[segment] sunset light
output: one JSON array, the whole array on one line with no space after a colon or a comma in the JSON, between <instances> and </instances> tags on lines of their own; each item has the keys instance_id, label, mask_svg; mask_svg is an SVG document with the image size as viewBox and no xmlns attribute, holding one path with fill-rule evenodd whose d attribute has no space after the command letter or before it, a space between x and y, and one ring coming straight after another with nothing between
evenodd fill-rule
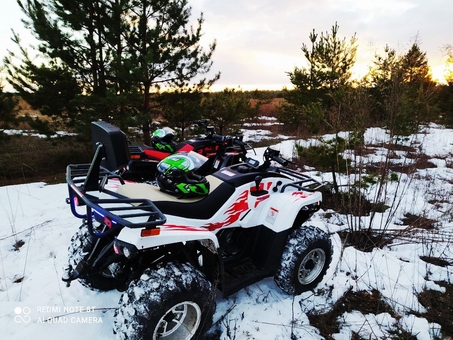
<instances>
[{"instance_id":1,"label":"sunset light","mask_svg":"<svg viewBox=\"0 0 453 340\"><path fill-rule=\"evenodd\" d=\"M437 65L435 66L431 66L430 69L432 76L433 81L440 84L446 84L446 66L444 65Z\"/></svg>"},{"instance_id":2,"label":"sunset light","mask_svg":"<svg viewBox=\"0 0 453 340\"><path fill-rule=\"evenodd\" d=\"M445 66L444 73L443 72L445 80L451 83L452 81L453 83L453 57L450 57L448 61L447 60L447 65Z\"/></svg>"}]
</instances>

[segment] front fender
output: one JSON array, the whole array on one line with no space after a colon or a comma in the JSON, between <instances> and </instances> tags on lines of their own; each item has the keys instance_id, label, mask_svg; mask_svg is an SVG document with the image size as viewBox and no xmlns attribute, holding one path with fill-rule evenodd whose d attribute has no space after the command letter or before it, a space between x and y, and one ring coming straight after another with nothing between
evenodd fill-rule
<instances>
[{"instance_id":1,"label":"front fender","mask_svg":"<svg viewBox=\"0 0 453 340\"><path fill-rule=\"evenodd\" d=\"M182 242L186 242L199 240L199 241L208 239L212 241L216 248L219 248L219 241L214 233L203 228L178 227L164 224L157 228L159 229L159 235L148 236L142 237L141 234L142 229L123 228L117 237L118 240L135 245L138 250L148 249L159 246Z\"/></svg>"},{"instance_id":2,"label":"front fender","mask_svg":"<svg viewBox=\"0 0 453 340\"><path fill-rule=\"evenodd\" d=\"M286 192L273 195L271 197L266 203L261 212L259 219L259 223L278 233L292 227L295 220L300 210L302 210L306 207L314 205L320 204L322 200L322 194L319 192L293 191L291 192Z\"/></svg>"}]
</instances>

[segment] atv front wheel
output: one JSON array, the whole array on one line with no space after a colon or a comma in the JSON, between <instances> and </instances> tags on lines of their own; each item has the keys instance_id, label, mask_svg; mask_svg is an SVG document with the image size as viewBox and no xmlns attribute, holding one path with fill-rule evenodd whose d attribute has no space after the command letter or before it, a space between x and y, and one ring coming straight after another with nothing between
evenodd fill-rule
<instances>
[{"instance_id":1,"label":"atv front wheel","mask_svg":"<svg viewBox=\"0 0 453 340\"><path fill-rule=\"evenodd\" d=\"M204 332L211 326L215 305L215 292L213 287L203 274L190 265L183 263L171 262L165 265L160 265L156 268L145 270L140 279L132 283L122 296L120 300L120 305L115 314L114 331L120 339L135 340L149 339L184 340L202 338Z\"/></svg>"},{"instance_id":2,"label":"atv front wheel","mask_svg":"<svg viewBox=\"0 0 453 340\"><path fill-rule=\"evenodd\" d=\"M296 228L290 235L282 255L281 264L274 279L281 290L288 294L297 295L316 287L323 278L327 270L332 259L333 250L329 235L317 227L312 226Z\"/></svg>"},{"instance_id":3,"label":"atv front wheel","mask_svg":"<svg viewBox=\"0 0 453 340\"><path fill-rule=\"evenodd\" d=\"M109 237L97 238L90 235L87 224L82 224L77 232L73 236L68 250L69 256L69 263L74 269L81 262L85 263L87 266L92 264L104 248L109 246L113 238ZM78 278L78 281L84 286L96 291L106 291L115 289L118 283L118 282L114 277L114 272L118 270L118 264L114 263L107 268L101 271L91 273L88 275ZM113 246L111 251L113 254Z\"/></svg>"}]
</instances>

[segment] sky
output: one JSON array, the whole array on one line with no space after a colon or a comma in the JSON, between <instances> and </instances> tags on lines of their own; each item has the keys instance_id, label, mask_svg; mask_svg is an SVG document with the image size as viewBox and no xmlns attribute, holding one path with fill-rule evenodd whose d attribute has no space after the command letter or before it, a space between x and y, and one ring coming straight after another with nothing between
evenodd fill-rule
<instances>
[{"instance_id":1,"label":"sky","mask_svg":"<svg viewBox=\"0 0 453 340\"><path fill-rule=\"evenodd\" d=\"M376 53L382 54L384 47L388 45L403 55L417 38L426 53L435 78L441 78L445 63L445 53L442 48L446 45L453 45L453 1L449 0L291 0L278 1L262 0L189 0L194 18L203 13L205 21L202 26L204 34L203 43L206 47L216 39L217 45L213 58L212 75L221 71L221 79L214 85L213 90L240 87L245 90L262 89L280 89L284 86L291 87L287 72L293 71L295 66L304 67L304 58L301 50L302 44L309 44L308 36L313 29L318 33L330 31L336 21L339 26L339 36L348 40L356 33L359 46L355 71L357 77L365 74ZM22 14L15 0L2 0L3 9L0 13L0 58L4 58L7 49L14 49L14 44L10 41L12 29L19 32L24 42L31 41L21 22Z\"/></svg>"},{"instance_id":2,"label":"sky","mask_svg":"<svg viewBox=\"0 0 453 340\"><path fill-rule=\"evenodd\" d=\"M362 216L363 225L380 231L388 220L388 230L394 235L393 242L384 247L367 252L343 244L338 233L358 224L356 217L321 209L307 223L329 232L333 246L332 262L324 278L315 289L293 297L282 292L270 277L239 291L228 298L222 298L218 291L216 300L217 306L213 321L219 325L220 339L234 339L241 340L264 339L285 340L289 339L318 340L324 339L315 326L310 324L307 313L324 313L332 310L332 306L349 292L379 291L383 301L391 307L395 313L382 312L377 314L352 310L339 315L339 330L331 337L336 340L351 340L354 331L363 339L394 339L396 327L405 331L418 340L447 339L448 331L441 337L439 323L427 321L424 315L425 309L416 295L424 289L445 293L444 285L452 285L453 227L451 215L453 185L451 179L453 174L451 146L453 142L453 130L433 125L401 142L408 147L392 151L391 161L405 166L414 161L414 157L406 157L411 149L421 150L436 167L417 169L410 177L398 172L399 181L389 181L384 203L393 208L371 217ZM65 200L68 194L66 183L49 185L40 182L0 187L0 287L0 325L2 339L16 340L31 339L52 339L79 340L82 333L84 339L111 340L115 310L122 293L117 291L95 292L85 288L77 281L67 287L61 279L66 264L71 236L77 231L81 221L73 216ZM353 159L361 164L383 162L388 154L382 146L389 142L389 135L381 128L369 128L364 135L365 142L370 148L363 160ZM432 231L410 227L399 236L398 232L407 227L401 223L406 213L437 221ZM295 142L304 145L313 141L288 139L272 147L280 150L285 158L292 154ZM331 183L331 174L312 170L305 173ZM363 192L372 202L378 202L376 191L378 186L372 185ZM440 258L451 264L443 267L423 261L424 257ZM344 174L337 179L340 187L347 187L348 176ZM15 251L12 246L20 240L25 243ZM260 160L265 148L258 148L256 157ZM247 130L246 136L256 135L259 130Z\"/></svg>"}]
</instances>

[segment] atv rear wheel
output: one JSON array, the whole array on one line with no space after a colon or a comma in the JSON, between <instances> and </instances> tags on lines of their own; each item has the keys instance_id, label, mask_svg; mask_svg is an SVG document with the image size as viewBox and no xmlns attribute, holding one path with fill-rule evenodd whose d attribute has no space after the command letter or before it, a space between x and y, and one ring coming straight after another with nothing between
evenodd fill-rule
<instances>
[{"instance_id":1,"label":"atv rear wheel","mask_svg":"<svg viewBox=\"0 0 453 340\"><path fill-rule=\"evenodd\" d=\"M74 269L81 262L91 264L101 252L103 248L108 247L113 239L110 237L97 238L90 235L87 224L82 224L77 232L73 236L71 239L71 243L68 249L69 257L69 263ZM118 268L118 264L114 263L104 270L99 272L92 273L85 277L77 279L82 285L95 291L106 291L115 289L118 283L118 282L114 277L114 273ZM113 254L113 246L111 251Z\"/></svg>"},{"instance_id":2,"label":"atv rear wheel","mask_svg":"<svg viewBox=\"0 0 453 340\"><path fill-rule=\"evenodd\" d=\"M203 274L190 265L183 263L171 262L165 265L160 264L157 268L145 270L140 279L133 282L123 294L120 300L120 305L115 314L114 331L120 339L135 340L149 339L184 340L202 338L204 332L211 326L215 305L215 292L213 287Z\"/></svg>"},{"instance_id":3,"label":"atv rear wheel","mask_svg":"<svg viewBox=\"0 0 453 340\"><path fill-rule=\"evenodd\" d=\"M274 279L281 290L288 294L297 295L316 287L323 278L327 270L332 259L333 250L329 235L317 227L312 226L296 228L290 235L282 255L281 264Z\"/></svg>"}]
</instances>

